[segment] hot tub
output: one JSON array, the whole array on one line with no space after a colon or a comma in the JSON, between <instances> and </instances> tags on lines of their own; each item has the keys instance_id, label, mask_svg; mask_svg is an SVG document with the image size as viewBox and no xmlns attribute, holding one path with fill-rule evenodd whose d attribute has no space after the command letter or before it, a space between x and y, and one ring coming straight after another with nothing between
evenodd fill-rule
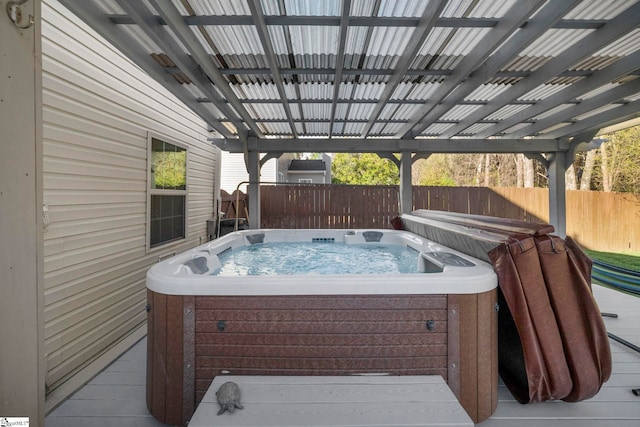
<instances>
[{"instance_id":1,"label":"hot tub","mask_svg":"<svg viewBox=\"0 0 640 427\"><path fill-rule=\"evenodd\" d=\"M215 376L227 374L241 375L442 375L473 420L479 422L489 417L497 405L497 350L496 275L489 264L407 232L391 230L246 230L233 233L156 264L147 273L148 308L147 404L151 413L159 420L172 425L185 425ZM214 275L220 271L222 254L247 246L272 244L278 242L311 242L323 245L337 243L349 245L394 245L410 248L415 253L416 273L314 274L247 276Z\"/></svg>"}]
</instances>

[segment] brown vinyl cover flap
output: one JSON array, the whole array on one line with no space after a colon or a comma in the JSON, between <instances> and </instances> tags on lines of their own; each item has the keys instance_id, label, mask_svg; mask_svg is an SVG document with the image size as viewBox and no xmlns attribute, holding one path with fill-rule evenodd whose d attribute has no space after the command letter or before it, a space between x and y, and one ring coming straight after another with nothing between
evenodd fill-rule
<instances>
[{"instance_id":1,"label":"brown vinyl cover flap","mask_svg":"<svg viewBox=\"0 0 640 427\"><path fill-rule=\"evenodd\" d=\"M522 345L523 364L526 370L526 384L521 374L509 369L507 360L501 360L501 377L520 403L538 402L554 399L562 399L572 391L572 383L563 348L561 336L550 303L533 237L524 235L512 238L510 242L500 245L488 253L498 275L500 290L507 305L500 311L499 341L514 340L506 334L515 329L504 323L509 321L508 316L501 311L508 309L512 317ZM507 357L518 356L506 354Z\"/></svg>"},{"instance_id":2,"label":"brown vinyl cover flap","mask_svg":"<svg viewBox=\"0 0 640 427\"><path fill-rule=\"evenodd\" d=\"M543 274L552 308L557 322L573 384L572 392L564 397L564 401L580 401L594 396L611 374L611 354L606 329L596 302L591 291L591 262L573 241L568 239L566 244L559 236L542 236L535 239Z\"/></svg>"}]
</instances>

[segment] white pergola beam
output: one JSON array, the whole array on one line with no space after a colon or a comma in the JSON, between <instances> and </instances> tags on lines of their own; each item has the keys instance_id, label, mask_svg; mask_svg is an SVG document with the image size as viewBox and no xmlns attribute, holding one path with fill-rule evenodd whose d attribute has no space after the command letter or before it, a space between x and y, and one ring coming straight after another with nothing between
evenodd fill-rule
<instances>
[{"instance_id":1,"label":"white pergola beam","mask_svg":"<svg viewBox=\"0 0 640 427\"><path fill-rule=\"evenodd\" d=\"M358 138L310 139L305 138L297 139L269 139L255 138L256 149L263 153L275 152L284 153L313 152L325 152L329 153L348 152L359 153L398 152L409 151L415 153L425 152L430 153L534 153L564 151L568 150L568 144L555 139L521 139L517 140L501 139L490 140L478 139L421 139L413 140L391 139L362 139ZM210 139L214 144L224 151L235 153L244 153L244 145L240 139Z\"/></svg>"}]
</instances>

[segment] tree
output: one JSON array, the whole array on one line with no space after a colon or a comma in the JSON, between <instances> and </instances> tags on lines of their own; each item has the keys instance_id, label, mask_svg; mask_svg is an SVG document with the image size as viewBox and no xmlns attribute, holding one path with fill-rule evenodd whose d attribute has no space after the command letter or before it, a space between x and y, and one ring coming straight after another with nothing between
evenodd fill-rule
<instances>
[{"instance_id":1,"label":"tree","mask_svg":"<svg viewBox=\"0 0 640 427\"><path fill-rule=\"evenodd\" d=\"M640 193L640 174L638 170L640 163L640 127L636 126L601 136L608 141L603 143L599 149L590 151L586 153L578 153L574 162L574 167L579 181L579 189L584 190L608 191Z\"/></svg>"},{"instance_id":2,"label":"tree","mask_svg":"<svg viewBox=\"0 0 640 427\"><path fill-rule=\"evenodd\" d=\"M584 157L584 164L581 175L580 180L580 190L586 191L591 189L591 179L595 162L596 150L589 150Z\"/></svg>"},{"instance_id":3,"label":"tree","mask_svg":"<svg viewBox=\"0 0 640 427\"><path fill-rule=\"evenodd\" d=\"M434 154L427 159L419 160L413 164L412 172L412 183L423 186L456 186L456 182L452 177L449 170L449 166L447 162L447 158L441 154Z\"/></svg>"},{"instance_id":4,"label":"tree","mask_svg":"<svg viewBox=\"0 0 640 427\"><path fill-rule=\"evenodd\" d=\"M637 170L640 165L640 127L636 126L631 128L621 130L607 136L610 141L602 145L601 149L603 157L602 165L608 169L607 183L609 187L610 191L640 193L640 172Z\"/></svg>"},{"instance_id":5,"label":"tree","mask_svg":"<svg viewBox=\"0 0 640 427\"><path fill-rule=\"evenodd\" d=\"M333 156L331 168L332 168L332 183L339 184L372 185L399 185L399 174L398 169L394 163L386 159L380 158L377 154L369 153L359 153L355 154L339 153Z\"/></svg>"}]
</instances>

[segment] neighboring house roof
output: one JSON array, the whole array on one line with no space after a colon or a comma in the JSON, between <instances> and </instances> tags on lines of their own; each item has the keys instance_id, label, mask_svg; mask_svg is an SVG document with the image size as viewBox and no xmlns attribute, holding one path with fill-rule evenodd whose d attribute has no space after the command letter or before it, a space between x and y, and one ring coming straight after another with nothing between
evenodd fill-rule
<instances>
[{"instance_id":1,"label":"neighboring house roof","mask_svg":"<svg viewBox=\"0 0 640 427\"><path fill-rule=\"evenodd\" d=\"M297 172L326 172L326 163L322 160L291 160L288 170L290 172L294 171Z\"/></svg>"}]
</instances>

